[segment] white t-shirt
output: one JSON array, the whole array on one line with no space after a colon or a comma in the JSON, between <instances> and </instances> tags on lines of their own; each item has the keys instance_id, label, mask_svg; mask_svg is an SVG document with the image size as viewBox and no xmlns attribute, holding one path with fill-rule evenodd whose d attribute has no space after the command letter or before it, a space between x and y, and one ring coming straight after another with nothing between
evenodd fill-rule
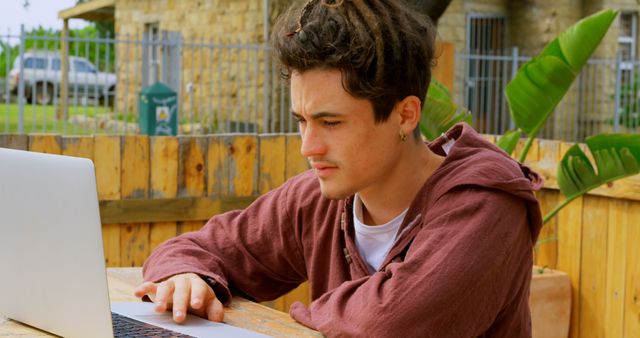
<instances>
[{"instance_id":1,"label":"white t-shirt","mask_svg":"<svg viewBox=\"0 0 640 338\"><path fill-rule=\"evenodd\" d=\"M356 245L360 254L364 259L370 273L376 272L380 267L394 243L400 226L408 210L407 208L399 215L386 224L382 225L368 226L363 223L363 205L357 193L354 200L353 214Z\"/></svg>"}]
</instances>

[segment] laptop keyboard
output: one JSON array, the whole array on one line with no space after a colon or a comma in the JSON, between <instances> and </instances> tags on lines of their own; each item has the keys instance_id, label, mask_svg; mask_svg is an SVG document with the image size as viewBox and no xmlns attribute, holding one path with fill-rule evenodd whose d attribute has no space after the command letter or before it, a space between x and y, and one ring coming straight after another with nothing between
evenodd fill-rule
<instances>
[{"instance_id":1,"label":"laptop keyboard","mask_svg":"<svg viewBox=\"0 0 640 338\"><path fill-rule=\"evenodd\" d=\"M117 314L112 312L112 323L114 331L114 337L119 338L155 337L194 337L192 336L183 334L138 321L134 319Z\"/></svg>"}]
</instances>

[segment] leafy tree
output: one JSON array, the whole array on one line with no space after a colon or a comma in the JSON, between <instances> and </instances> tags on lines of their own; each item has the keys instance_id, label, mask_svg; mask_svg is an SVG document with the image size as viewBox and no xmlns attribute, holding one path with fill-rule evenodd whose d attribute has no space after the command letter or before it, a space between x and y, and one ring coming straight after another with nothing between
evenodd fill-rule
<instances>
[{"instance_id":1,"label":"leafy tree","mask_svg":"<svg viewBox=\"0 0 640 338\"><path fill-rule=\"evenodd\" d=\"M115 68L115 47L112 43L109 47L104 42L96 43L89 40L104 37L95 26L91 25L81 29L74 29L69 31L69 36L71 40L69 44L69 51L70 55L75 55L84 57L90 60L99 70L104 71L113 72ZM37 27L25 33L26 37L24 50L28 51L33 49L42 50L59 51L61 30L46 29L42 27ZM12 67L14 61L19 55L20 45L14 45L12 46L5 42L0 42L1 51L0 56L0 77L5 77L7 73ZM7 60L6 53L9 53L9 65L6 64ZM87 39L90 41L82 41L82 39Z\"/></svg>"}]
</instances>

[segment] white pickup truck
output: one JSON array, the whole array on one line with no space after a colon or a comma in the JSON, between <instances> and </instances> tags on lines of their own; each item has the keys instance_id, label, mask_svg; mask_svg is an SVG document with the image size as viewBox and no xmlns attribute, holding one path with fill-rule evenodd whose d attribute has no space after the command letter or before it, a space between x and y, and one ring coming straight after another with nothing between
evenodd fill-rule
<instances>
[{"instance_id":1,"label":"white pickup truck","mask_svg":"<svg viewBox=\"0 0 640 338\"><path fill-rule=\"evenodd\" d=\"M25 85L25 97L28 101L43 105L51 104L54 98L60 95L60 89L62 78L60 55L56 52L46 51L29 51L24 54L24 61L23 74L20 73L20 57L16 57L9 75L9 87L13 95L17 94L21 77ZM111 73L98 72L92 63L85 58L69 56L68 91L69 96L80 98L95 98L112 105L115 93L116 75Z\"/></svg>"}]
</instances>

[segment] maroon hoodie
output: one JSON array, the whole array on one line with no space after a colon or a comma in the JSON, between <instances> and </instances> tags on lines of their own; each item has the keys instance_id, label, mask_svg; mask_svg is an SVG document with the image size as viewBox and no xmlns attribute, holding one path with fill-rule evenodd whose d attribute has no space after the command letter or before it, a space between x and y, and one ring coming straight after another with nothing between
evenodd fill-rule
<instances>
[{"instance_id":1,"label":"maroon hoodie","mask_svg":"<svg viewBox=\"0 0 640 338\"><path fill-rule=\"evenodd\" d=\"M293 303L289 314L298 321L331 336L356 337L530 337L531 330L528 300L532 261L532 247L542 226L539 205L532 192L543 184L538 176L483 139L469 126L460 123L429 145L434 152L445 155L442 146L448 139L456 139L444 161L423 186L410 206L391 251L377 272L370 274L355 245L351 211L353 199L331 200L322 197L317 179L311 171L296 176L280 187L262 196L246 209L213 216L201 231L184 234L164 243L153 252L144 266L144 280L159 281L179 273L193 272L209 279L218 297L227 304L233 292L257 301L271 300L287 292L309 279L312 302L308 308L300 303Z\"/></svg>"}]
</instances>

